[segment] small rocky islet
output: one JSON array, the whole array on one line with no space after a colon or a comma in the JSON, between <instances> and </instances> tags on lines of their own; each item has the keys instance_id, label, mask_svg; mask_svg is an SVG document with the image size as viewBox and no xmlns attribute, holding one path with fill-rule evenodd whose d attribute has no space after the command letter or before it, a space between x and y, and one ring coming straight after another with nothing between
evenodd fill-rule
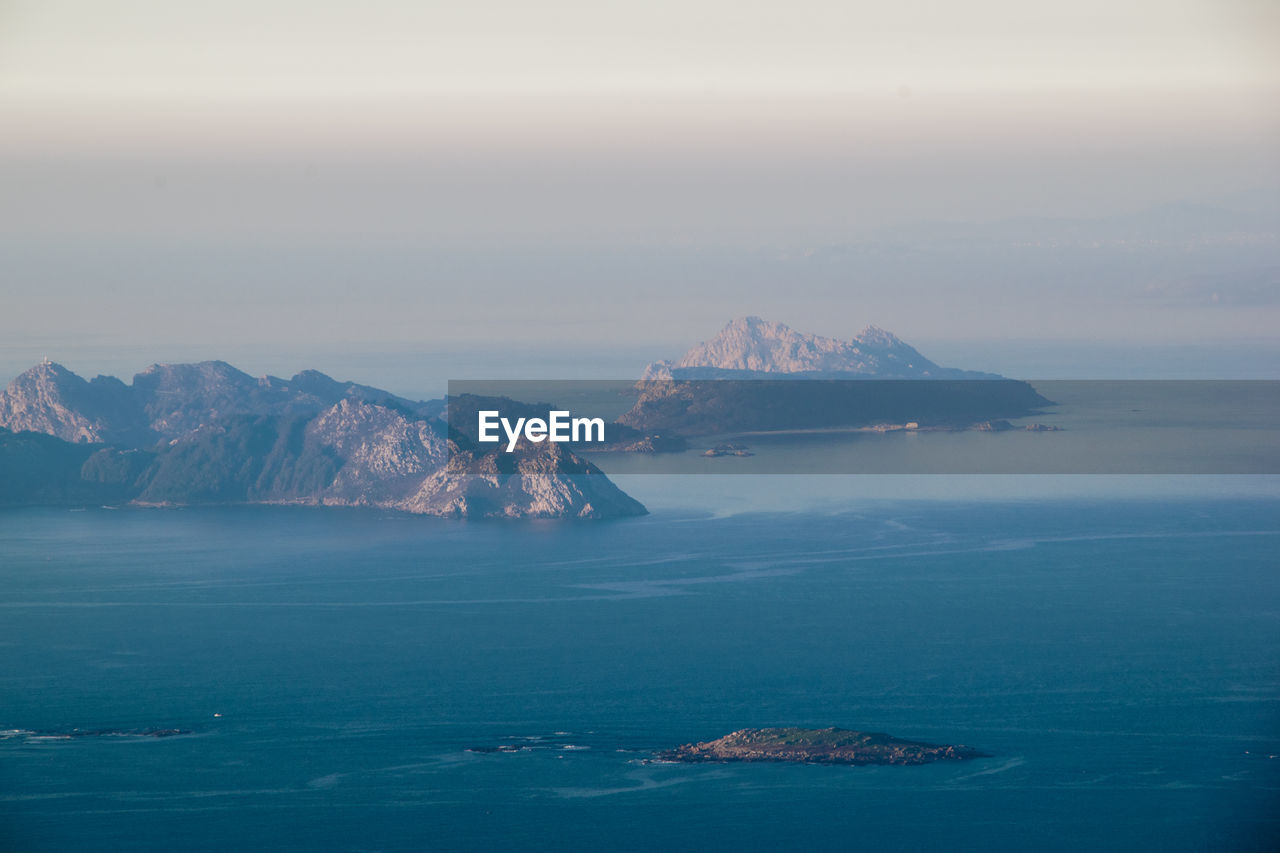
<instances>
[{"instance_id":1,"label":"small rocky islet","mask_svg":"<svg viewBox=\"0 0 1280 853\"><path fill-rule=\"evenodd\" d=\"M857 731L833 727L814 729L784 727L743 729L711 741L685 744L656 754L659 760L687 763L723 762L778 762L851 765L918 765L942 761L968 760L990 756L971 747L960 745L942 745L906 740L883 733Z\"/></svg>"}]
</instances>

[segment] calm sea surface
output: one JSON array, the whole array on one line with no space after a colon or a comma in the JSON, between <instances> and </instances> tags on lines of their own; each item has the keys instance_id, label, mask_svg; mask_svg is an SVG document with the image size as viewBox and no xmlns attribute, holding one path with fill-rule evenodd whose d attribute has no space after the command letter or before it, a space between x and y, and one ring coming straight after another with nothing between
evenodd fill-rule
<instances>
[{"instance_id":1,"label":"calm sea surface","mask_svg":"<svg viewBox=\"0 0 1280 853\"><path fill-rule=\"evenodd\" d=\"M975 502L869 500L823 512L708 515L673 509L618 523L465 523L370 512L275 508L0 511L0 850L284 850L1275 849L1280 845L1280 498L1077 497ZM919 768L650 764L651 751L753 725L840 725L983 749L993 758ZM181 737L59 736L77 730L183 729Z\"/></svg>"}]
</instances>

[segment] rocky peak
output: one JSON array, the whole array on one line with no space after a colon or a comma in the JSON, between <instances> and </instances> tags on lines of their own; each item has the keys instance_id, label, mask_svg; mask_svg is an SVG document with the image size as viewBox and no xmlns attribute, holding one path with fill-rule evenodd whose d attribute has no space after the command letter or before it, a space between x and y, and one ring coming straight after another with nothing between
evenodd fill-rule
<instances>
[{"instance_id":1,"label":"rocky peak","mask_svg":"<svg viewBox=\"0 0 1280 853\"><path fill-rule=\"evenodd\" d=\"M88 383L81 377L59 363L46 360L28 369L13 380L8 387L11 390L51 397L85 393Z\"/></svg>"},{"instance_id":2,"label":"rocky peak","mask_svg":"<svg viewBox=\"0 0 1280 853\"><path fill-rule=\"evenodd\" d=\"M60 364L46 360L15 378L0 396L0 425L14 431L31 431L49 434L73 443L94 443L118 440L125 436L132 437L138 425L137 418L128 418L129 388L114 378L99 376L90 383Z\"/></svg>"},{"instance_id":3,"label":"rocky peak","mask_svg":"<svg viewBox=\"0 0 1280 853\"><path fill-rule=\"evenodd\" d=\"M866 376L904 378L931 378L961 373L939 367L891 333L874 326L868 326L848 341L800 332L782 323L749 316L730 321L717 336L692 348L676 361L655 362L646 370L644 378L716 378L707 371L731 371L735 373L783 373L856 374Z\"/></svg>"},{"instance_id":4,"label":"rocky peak","mask_svg":"<svg viewBox=\"0 0 1280 853\"><path fill-rule=\"evenodd\" d=\"M92 418L78 412L76 408L88 394L88 382L59 364L46 360L22 373L11 382L0 399L0 424L15 432L25 430L50 434L71 442L101 442L101 425Z\"/></svg>"},{"instance_id":5,"label":"rocky peak","mask_svg":"<svg viewBox=\"0 0 1280 853\"><path fill-rule=\"evenodd\" d=\"M192 364L154 364L133 378L133 387L136 398L154 431L167 438L177 437L219 418L235 414L280 414L285 410L279 404L287 394L283 388L262 382L222 361L206 361Z\"/></svg>"},{"instance_id":6,"label":"rocky peak","mask_svg":"<svg viewBox=\"0 0 1280 853\"><path fill-rule=\"evenodd\" d=\"M875 325L869 325L853 337L853 341L865 347L872 348L891 348L905 345L896 335Z\"/></svg>"}]
</instances>

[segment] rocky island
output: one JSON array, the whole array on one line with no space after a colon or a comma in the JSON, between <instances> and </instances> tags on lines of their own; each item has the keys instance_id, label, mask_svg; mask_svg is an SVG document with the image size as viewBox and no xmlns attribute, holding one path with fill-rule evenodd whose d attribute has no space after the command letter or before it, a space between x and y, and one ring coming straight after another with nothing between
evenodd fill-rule
<instances>
[{"instance_id":1,"label":"rocky island","mask_svg":"<svg viewBox=\"0 0 1280 853\"><path fill-rule=\"evenodd\" d=\"M640 432L688 437L766 432L787 432L850 428L874 428L881 423L912 424L918 429L981 429L997 432L1008 419L1027 416L1052 403L1025 382L993 374L939 366L888 331L870 326L847 341L799 332L783 324L751 316L732 321L713 338L694 347L677 360L650 363L637 386L638 400L617 422Z\"/></svg>"},{"instance_id":2,"label":"rocky island","mask_svg":"<svg viewBox=\"0 0 1280 853\"><path fill-rule=\"evenodd\" d=\"M970 747L958 745L938 745L900 739L887 734L856 731L839 728L806 729L788 728L743 729L712 741L687 744L658 753L657 757L662 760L691 763L704 762L780 762L853 765L917 765L939 761L966 760L991 756Z\"/></svg>"},{"instance_id":3,"label":"rocky island","mask_svg":"<svg viewBox=\"0 0 1280 853\"><path fill-rule=\"evenodd\" d=\"M616 487L598 468L560 445L522 443L509 454L481 448L446 422L446 400L412 401L372 387L335 380L316 371L304 371L288 379L269 376L255 378L222 361L153 366L134 377L131 384L103 375L87 381L57 363L46 361L21 374L0 395L0 506L115 504L166 506L209 504L296 504L375 507L419 514L456 517L604 519L646 514L646 508Z\"/></svg>"},{"instance_id":4,"label":"rocky island","mask_svg":"<svg viewBox=\"0 0 1280 853\"><path fill-rule=\"evenodd\" d=\"M712 458L726 456L749 457L754 455L746 445L734 443L726 443L717 445L703 452L702 456Z\"/></svg>"}]
</instances>

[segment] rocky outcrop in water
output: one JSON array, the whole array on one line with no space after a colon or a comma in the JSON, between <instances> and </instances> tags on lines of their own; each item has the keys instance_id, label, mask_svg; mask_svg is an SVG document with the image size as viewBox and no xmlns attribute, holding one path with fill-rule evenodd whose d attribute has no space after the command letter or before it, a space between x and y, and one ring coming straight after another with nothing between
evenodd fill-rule
<instances>
[{"instance_id":1,"label":"rocky outcrop in water","mask_svg":"<svg viewBox=\"0 0 1280 853\"><path fill-rule=\"evenodd\" d=\"M713 741L687 744L657 754L661 760L685 762L778 762L861 765L917 765L941 761L967 760L989 756L967 746L938 745L905 740L881 733L871 733L835 728L814 729L792 728L742 729Z\"/></svg>"}]
</instances>

